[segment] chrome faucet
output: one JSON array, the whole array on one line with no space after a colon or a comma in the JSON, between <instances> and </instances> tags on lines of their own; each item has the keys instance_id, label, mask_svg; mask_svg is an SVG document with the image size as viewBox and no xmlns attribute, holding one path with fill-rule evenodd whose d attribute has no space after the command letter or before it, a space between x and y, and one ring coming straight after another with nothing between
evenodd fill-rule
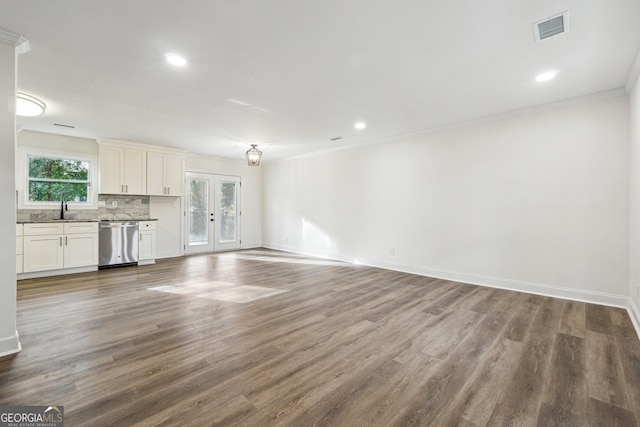
<instances>
[{"instance_id":1,"label":"chrome faucet","mask_svg":"<svg viewBox=\"0 0 640 427\"><path fill-rule=\"evenodd\" d=\"M65 199L64 193L62 193L61 199L61 203L60 220L64 220L64 212L69 210L68 209L67 203Z\"/></svg>"}]
</instances>

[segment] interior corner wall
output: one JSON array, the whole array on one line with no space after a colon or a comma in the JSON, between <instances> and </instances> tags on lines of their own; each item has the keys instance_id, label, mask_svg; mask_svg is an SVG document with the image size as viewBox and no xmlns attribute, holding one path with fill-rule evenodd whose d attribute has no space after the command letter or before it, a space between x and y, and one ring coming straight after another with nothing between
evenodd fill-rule
<instances>
[{"instance_id":1,"label":"interior corner wall","mask_svg":"<svg viewBox=\"0 0 640 427\"><path fill-rule=\"evenodd\" d=\"M635 315L636 327L640 329L640 77L639 77L630 95L630 112L629 116L630 130L630 154L629 158L630 170L630 255L629 288L631 308Z\"/></svg>"},{"instance_id":2,"label":"interior corner wall","mask_svg":"<svg viewBox=\"0 0 640 427\"><path fill-rule=\"evenodd\" d=\"M263 244L267 247L327 257L466 282L626 307L628 299L629 239L629 101L626 95L440 133L413 137L357 148L350 148L264 164L263 177Z\"/></svg>"}]
</instances>

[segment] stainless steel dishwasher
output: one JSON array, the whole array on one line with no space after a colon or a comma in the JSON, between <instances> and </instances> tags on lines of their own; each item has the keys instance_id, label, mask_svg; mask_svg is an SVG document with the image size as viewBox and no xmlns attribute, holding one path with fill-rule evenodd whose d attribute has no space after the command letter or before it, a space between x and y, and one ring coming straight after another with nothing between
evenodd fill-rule
<instances>
[{"instance_id":1,"label":"stainless steel dishwasher","mask_svg":"<svg viewBox=\"0 0 640 427\"><path fill-rule=\"evenodd\" d=\"M99 268L103 268L115 266L132 265L137 264L138 260L138 222L134 221L101 221L99 227Z\"/></svg>"}]
</instances>

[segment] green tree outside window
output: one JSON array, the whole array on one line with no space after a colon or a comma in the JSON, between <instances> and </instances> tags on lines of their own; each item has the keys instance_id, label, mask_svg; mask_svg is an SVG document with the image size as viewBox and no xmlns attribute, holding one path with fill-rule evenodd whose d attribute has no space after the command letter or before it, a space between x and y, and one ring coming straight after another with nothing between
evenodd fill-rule
<instances>
[{"instance_id":1,"label":"green tree outside window","mask_svg":"<svg viewBox=\"0 0 640 427\"><path fill-rule=\"evenodd\" d=\"M87 203L89 198L90 174L90 163L85 160L78 160L32 156L28 157L29 172L28 186L29 190L29 202L45 202L60 201L63 194L66 200L72 202Z\"/></svg>"}]
</instances>

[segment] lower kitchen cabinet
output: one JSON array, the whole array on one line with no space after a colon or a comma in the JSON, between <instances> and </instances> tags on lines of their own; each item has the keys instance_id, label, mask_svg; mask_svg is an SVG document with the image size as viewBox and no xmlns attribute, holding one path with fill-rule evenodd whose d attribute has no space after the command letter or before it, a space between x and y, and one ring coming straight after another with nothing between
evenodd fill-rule
<instances>
[{"instance_id":1,"label":"lower kitchen cabinet","mask_svg":"<svg viewBox=\"0 0 640 427\"><path fill-rule=\"evenodd\" d=\"M139 224L139 246L138 244L139 251L138 262L140 265L145 264L150 264L155 263L156 253L156 221L141 221Z\"/></svg>"},{"instance_id":2,"label":"lower kitchen cabinet","mask_svg":"<svg viewBox=\"0 0 640 427\"><path fill-rule=\"evenodd\" d=\"M89 266L98 264L98 237L97 233L87 233L85 234L70 234L64 236L64 268L71 268Z\"/></svg>"},{"instance_id":3,"label":"lower kitchen cabinet","mask_svg":"<svg viewBox=\"0 0 640 427\"><path fill-rule=\"evenodd\" d=\"M24 245L23 232L24 229L23 224L17 224L16 227L16 273L23 273L23 249Z\"/></svg>"},{"instance_id":4,"label":"lower kitchen cabinet","mask_svg":"<svg viewBox=\"0 0 640 427\"><path fill-rule=\"evenodd\" d=\"M37 223L35 224L25 224L24 229L23 270L25 273L60 269L64 267L64 257L63 239L64 223Z\"/></svg>"},{"instance_id":5,"label":"lower kitchen cabinet","mask_svg":"<svg viewBox=\"0 0 640 427\"><path fill-rule=\"evenodd\" d=\"M74 222L72 223L37 223L24 225L23 264L23 272L25 273L72 268L98 266L98 224L94 222Z\"/></svg>"}]
</instances>

